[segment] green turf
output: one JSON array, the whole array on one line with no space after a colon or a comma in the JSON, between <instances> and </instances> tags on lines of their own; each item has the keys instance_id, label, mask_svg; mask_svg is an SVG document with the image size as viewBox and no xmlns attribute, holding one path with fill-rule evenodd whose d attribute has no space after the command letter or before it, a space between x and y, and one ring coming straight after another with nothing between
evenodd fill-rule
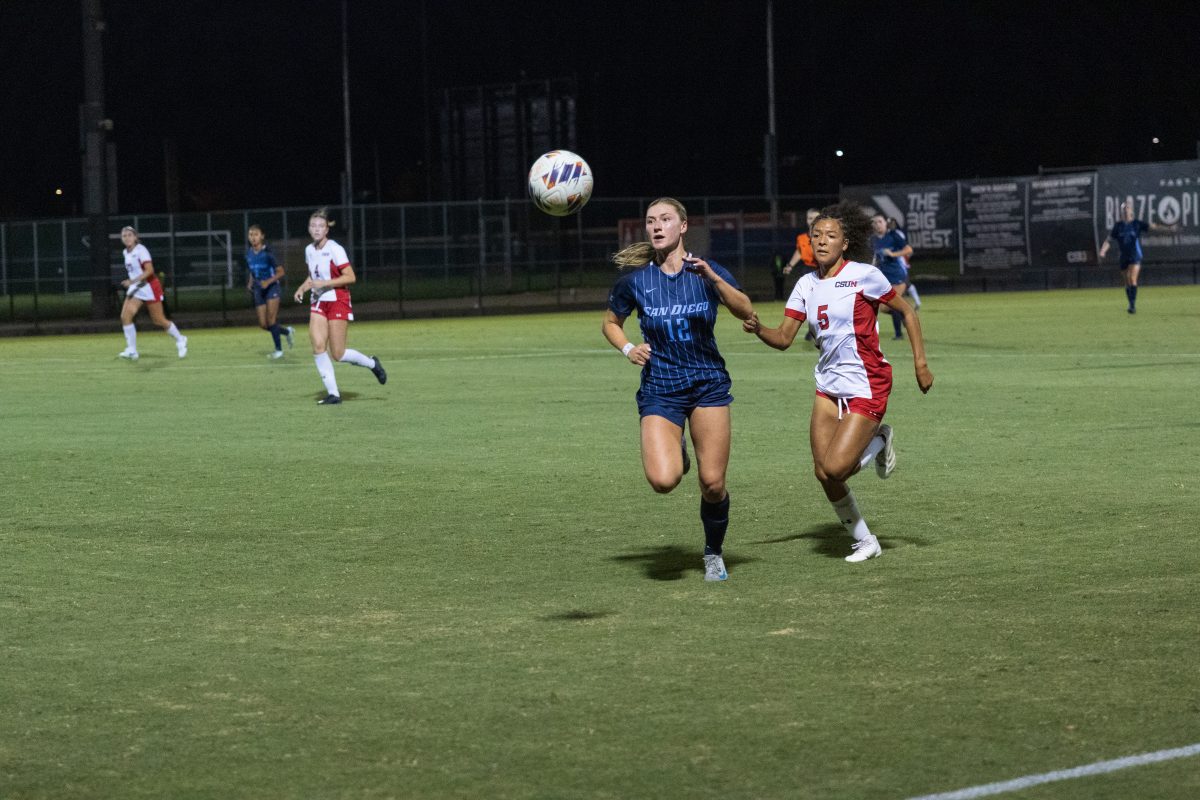
<instances>
[{"instance_id":1,"label":"green turf","mask_svg":"<svg viewBox=\"0 0 1200 800\"><path fill-rule=\"evenodd\" d=\"M728 583L702 582L698 493L692 475L670 496L654 495L641 475L634 398L638 373L603 342L596 313L354 324L351 345L384 359L391 381L379 387L367 370L338 366L345 404L318 408L321 385L302 342L280 362L266 362L270 338L256 328L193 332L186 361L161 332L141 331L139 363L119 362L120 334L0 340L0 430L4 447L0 564L0 798L134 797L261 798L906 798L1200 742L1199 554L1193 540L1200 511L1200 287L1144 289L1138 316L1126 316L1121 290L929 297L922 312L935 388L920 396L905 343L884 342L898 377L887 417L897 430L898 472L886 483L866 472L851 483L886 553L865 565L846 565L849 542L812 477L807 442L814 351L801 344L781 354L748 337L724 311L719 334L735 383ZM1019 798L1200 797L1200 758L1028 789ZM777 304L759 307L772 325L782 314Z\"/></svg>"}]
</instances>

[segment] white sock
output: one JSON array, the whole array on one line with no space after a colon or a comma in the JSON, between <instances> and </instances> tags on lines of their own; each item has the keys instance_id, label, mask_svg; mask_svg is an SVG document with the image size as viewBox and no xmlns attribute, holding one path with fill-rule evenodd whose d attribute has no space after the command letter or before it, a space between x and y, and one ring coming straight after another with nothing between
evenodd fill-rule
<instances>
[{"instance_id":1,"label":"white sock","mask_svg":"<svg viewBox=\"0 0 1200 800\"><path fill-rule=\"evenodd\" d=\"M920 304L920 299L919 294L915 286L910 283L907 288L909 294L913 300L915 304Z\"/></svg>"},{"instance_id":2,"label":"white sock","mask_svg":"<svg viewBox=\"0 0 1200 800\"><path fill-rule=\"evenodd\" d=\"M872 535L857 506L853 493L849 491L846 496L840 500L830 502L843 525L857 541L862 541Z\"/></svg>"},{"instance_id":3,"label":"white sock","mask_svg":"<svg viewBox=\"0 0 1200 800\"><path fill-rule=\"evenodd\" d=\"M314 355L314 359L319 374L328 394L338 396L340 396L334 373L333 363L327 352Z\"/></svg>"},{"instance_id":4,"label":"white sock","mask_svg":"<svg viewBox=\"0 0 1200 800\"><path fill-rule=\"evenodd\" d=\"M339 360L340 362L349 363L370 369L375 367L376 363L374 359L366 356L357 350L347 348L343 355Z\"/></svg>"},{"instance_id":5,"label":"white sock","mask_svg":"<svg viewBox=\"0 0 1200 800\"><path fill-rule=\"evenodd\" d=\"M174 338L176 342L180 342L183 338L183 337L179 330L173 322L171 322L169 327L166 329L166 333Z\"/></svg>"},{"instance_id":6,"label":"white sock","mask_svg":"<svg viewBox=\"0 0 1200 800\"><path fill-rule=\"evenodd\" d=\"M136 326L132 324L128 325L123 325L122 328L127 344L127 350L136 352Z\"/></svg>"},{"instance_id":7,"label":"white sock","mask_svg":"<svg viewBox=\"0 0 1200 800\"><path fill-rule=\"evenodd\" d=\"M872 439L867 446L860 460L860 469L864 469L873 462L875 458L884 446L884 440L882 436L877 434Z\"/></svg>"}]
</instances>

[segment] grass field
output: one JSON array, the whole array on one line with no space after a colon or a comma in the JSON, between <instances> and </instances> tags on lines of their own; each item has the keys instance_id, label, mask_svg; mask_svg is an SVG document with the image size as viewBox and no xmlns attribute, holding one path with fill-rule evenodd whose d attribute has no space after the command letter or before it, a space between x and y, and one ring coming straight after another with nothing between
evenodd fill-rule
<instances>
[{"instance_id":1,"label":"grass field","mask_svg":"<svg viewBox=\"0 0 1200 800\"><path fill-rule=\"evenodd\" d=\"M848 566L849 541L812 476L807 440L814 352L801 344L782 354L761 345L724 312L719 333L735 384L728 583L704 583L695 475L666 497L653 494L641 474L634 395L638 372L602 342L596 313L354 324L351 345L383 359L391 381L380 387L366 370L339 366L344 405L316 407L322 388L306 348L268 364L269 336L255 329L195 330L184 362L164 334L142 330L139 363L118 362L119 325L111 335L0 340L0 428L4 450L0 536L0 794L4 798L910 798L1200 742L1200 552L1193 543L1200 511L1200 287L1143 289L1137 316L1126 315L1121 289L930 297L922 313L936 385L927 397L917 392L906 343L884 342L898 377L887 417L897 430L898 472L886 483L865 472L851 482L885 556ZM1014 792L1021 800L1200 797L1200 758L1186 758ZM777 303L759 308L771 325L782 315Z\"/></svg>"}]
</instances>

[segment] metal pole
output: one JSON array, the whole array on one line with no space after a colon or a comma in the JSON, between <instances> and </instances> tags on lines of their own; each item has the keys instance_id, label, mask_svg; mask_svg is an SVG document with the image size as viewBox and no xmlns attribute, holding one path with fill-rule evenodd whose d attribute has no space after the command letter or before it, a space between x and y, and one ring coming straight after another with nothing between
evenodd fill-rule
<instances>
[{"instance_id":1,"label":"metal pole","mask_svg":"<svg viewBox=\"0 0 1200 800\"><path fill-rule=\"evenodd\" d=\"M348 251L351 263L355 260L354 251L353 188L352 175L351 134L348 62L348 33L347 29L348 7L348 0L342 0L342 71L344 126L344 141L345 199L346 217L348 225L347 237Z\"/></svg>"},{"instance_id":2,"label":"metal pole","mask_svg":"<svg viewBox=\"0 0 1200 800\"><path fill-rule=\"evenodd\" d=\"M94 319L108 316L110 273L107 230L107 133L112 127L112 121L105 118L102 34L105 30L100 0L82 0L82 27L83 31L85 102L81 107L81 142L84 152L84 211L88 222L91 287L91 312Z\"/></svg>"},{"instance_id":3,"label":"metal pole","mask_svg":"<svg viewBox=\"0 0 1200 800\"><path fill-rule=\"evenodd\" d=\"M767 0L766 34L767 38L768 133L766 137L764 158L765 188L770 204L770 218L773 231L772 236L773 242L779 222L778 176L777 165L778 158L777 144L773 32L773 0Z\"/></svg>"}]
</instances>

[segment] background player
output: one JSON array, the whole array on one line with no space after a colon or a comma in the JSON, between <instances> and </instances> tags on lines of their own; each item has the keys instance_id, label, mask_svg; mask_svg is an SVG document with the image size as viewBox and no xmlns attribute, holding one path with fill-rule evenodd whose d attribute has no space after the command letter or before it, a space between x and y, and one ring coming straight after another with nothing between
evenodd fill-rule
<instances>
[{"instance_id":1,"label":"background player","mask_svg":"<svg viewBox=\"0 0 1200 800\"><path fill-rule=\"evenodd\" d=\"M846 202L824 209L811 228L818 270L800 277L786 305L784 318L779 328L764 328L754 312L743 323L743 328L776 349L787 350L804 321L816 330L821 353L814 371L817 389L810 422L810 438L815 474L841 522L855 539L854 552L845 560L856 563L882 554L881 545L866 525L846 480L874 460L879 477L888 478L896 466L892 428L882 424L892 383L891 367L880 351L875 322L878 305L883 304L902 317L909 334L918 386L927 393L934 380L927 366L919 319L879 269L856 260L871 257L870 235L872 223L855 203Z\"/></svg>"},{"instance_id":2,"label":"background player","mask_svg":"<svg viewBox=\"0 0 1200 800\"><path fill-rule=\"evenodd\" d=\"M302 302L305 291L312 290L309 324L309 330L316 366L328 394L318 404L341 404L341 399L330 354L339 361L371 369L380 384L386 383L387 375L378 358L366 356L358 351L347 348L348 323L354 319L348 286L356 282L356 277L344 248L328 236L331 224L326 209L319 209L310 216L308 230L313 242L306 246L305 255L309 276L294 294L295 302Z\"/></svg>"},{"instance_id":3,"label":"background player","mask_svg":"<svg viewBox=\"0 0 1200 800\"><path fill-rule=\"evenodd\" d=\"M889 230L886 218L881 214L875 214L870 220L873 232L870 245L874 251L874 264L889 281L897 296L903 295L907 287L907 269L901 259L906 258L912 254L912 249L905 237L898 229ZM894 339L903 339L902 328L903 315L893 312L889 305L884 309L891 314L894 328Z\"/></svg>"},{"instance_id":4,"label":"background player","mask_svg":"<svg viewBox=\"0 0 1200 800\"><path fill-rule=\"evenodd\" d=\"M1116 222L1098 252L1099 259L1103 259L1107 254L1111 240L1116 241L1120 251L1119 267L1125 278L1125 290L1128 302L1127 313L1132 314L1136 313L1136 302L1138 290L1138 283L1143 255L1141 244L1141 234L1150 231L1162 231L1167 232L1177 230L1177 226L1164 226L1135 219L1132 200L1128 199L1121 205L1122 219Z\"/></svg>"},{"instance_id":5,"label":"background player","mask_svg":"<svg viewBox=\"0 0 1200 800\"><path fill-rule=\"evenodd\" d=\"M134 318L144 303L152 322L161 328L175 340L179 359L187 355L187 337L183 336L175 324L167 318L163 310L163 290L155 272L151 256L147 248L141 244L136 230L131 225L121 229L121 239L124 246L124 263L129 277L121 282L121 286L126 287L126 296L121 313L122 328L126 341L126 348L117 356L135 361L139 358L136 341L137 336Z\"/></svg>"},{"instance_id":6,"label":"background player","mask_svg":"<svg viewBox=\"0 0 1200 800\"><path fill-rule=\"evenodd\" d=\"M294 344L294 328L289 325L285 328L277 324L277 317L281 295L281 282L285 275L285 270L277 261L271 248L266 244L264 233L259 225L253 224L247 230L248 246L245 257L249 274L247 288L251 291L260 327L271 334L275 349L268 358L277 359L283 357L281 337L285 335L290 349Z\"/></svg>"},{"instance_id":7,"label":"background player","mask_svg":"<svg viewBox=\"0 0 1200 800\"><path fill-rule=\"evenodd\" d=\"M731 381L713 334L718 304L724 304L741 320L753 314L752 302L739 288L731 274L719 265L690 255L681 238L687 230L687 211L677 199L659 198L647 208L645 226L649 242L634 243L612 257L617 266L633 268L615 283L601 329L607 341L642 369L637 400L641 422L641 451L645 477L657 493L668 493L676 487L688 469L686 444L681 444L685 423L690 423L701 492L700 516L705 534L705 581L728 579L722 553L729 519L729 498L725 482L731 442ZM624 321L636 308L643 342L636 345L629 341L623 329Z\"/></svg>"}]
</instances>

